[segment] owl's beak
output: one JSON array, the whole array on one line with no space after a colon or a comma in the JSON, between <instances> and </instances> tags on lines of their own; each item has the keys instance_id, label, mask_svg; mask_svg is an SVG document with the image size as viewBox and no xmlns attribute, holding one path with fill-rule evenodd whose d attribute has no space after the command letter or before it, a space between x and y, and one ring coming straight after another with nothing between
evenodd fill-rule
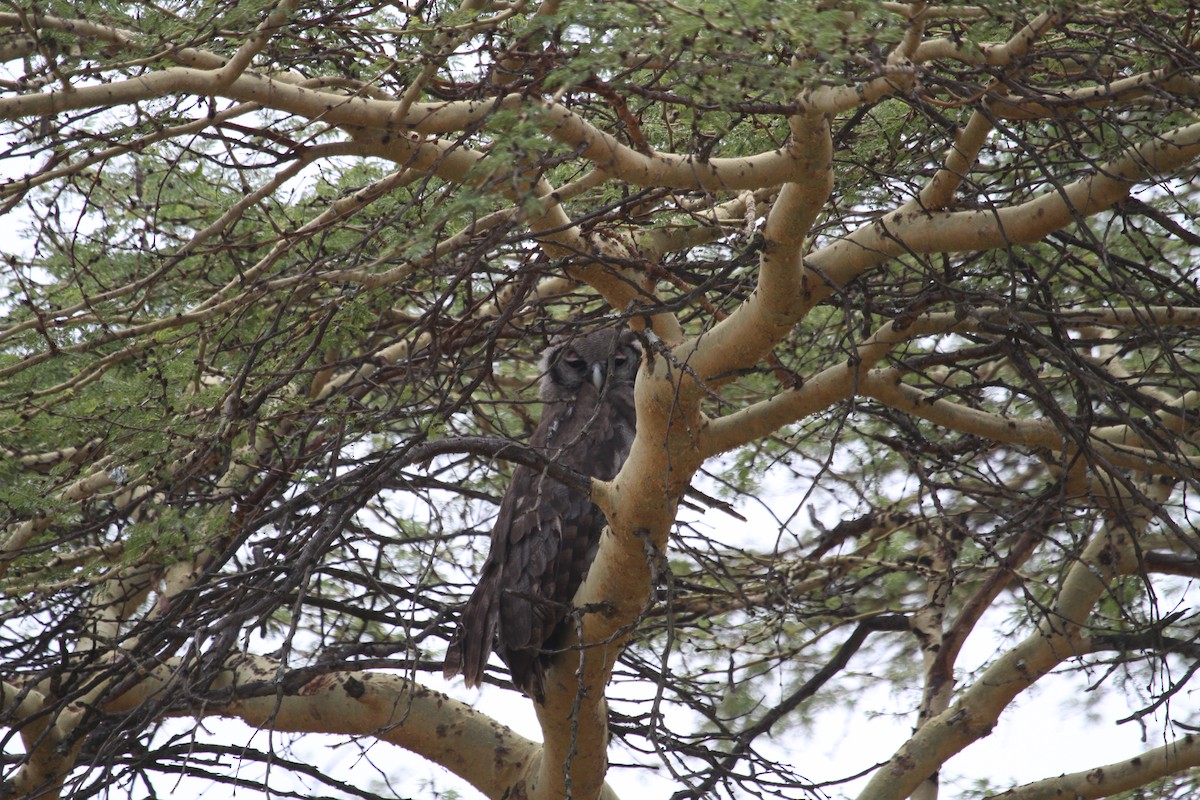
<instances>
[{"instance_id":1,"label":"owl's beak","mask_svg":"<svg viewBox=\"0 0 1200 800\"><path fill-rule=\"evenodd\" d=\"M604 383L604 365L599 362L592 363L592 382L599 393L601 391Z\"/></svg>"}]
</instances>

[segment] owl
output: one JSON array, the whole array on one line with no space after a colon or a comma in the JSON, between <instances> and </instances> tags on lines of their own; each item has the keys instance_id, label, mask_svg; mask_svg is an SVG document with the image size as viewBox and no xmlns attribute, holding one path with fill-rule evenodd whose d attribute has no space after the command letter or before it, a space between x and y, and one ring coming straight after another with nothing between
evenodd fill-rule
<instances>
[{"instance_id":1,"label":"owl","mask_svg":"<svg viewBox=\"0 0 1200 800\"><path fill-rule=\"evenodd\" d=\"M458 630L450 643L444 668L447 678L462 672L467 686L479 686L490 654L494 649L508 665L514 685L539 702L544 699L544 671L565 628L572 601L594 557L607 518L586 494L557 482L538 469L516 466L491 535L491 547L475 590L462 611ZM608 326L586 334L555 340L542 357L540 394L544 409L529 444L551 461L602 480L613 479L625 461L635 435L634 381L642 352L631 331Z\"/></svg>"}]
</instances>

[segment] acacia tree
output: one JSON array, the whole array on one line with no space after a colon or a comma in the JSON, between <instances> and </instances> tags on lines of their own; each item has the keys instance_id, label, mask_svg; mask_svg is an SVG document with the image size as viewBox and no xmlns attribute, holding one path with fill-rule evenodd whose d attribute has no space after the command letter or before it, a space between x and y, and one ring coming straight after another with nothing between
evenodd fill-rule
<instances>
[{"instance_id":1,"label":"acacia tree","mask_svg":"<svg viewBox=\"0 0 1200 800\"><path fill-rule=\"evenodd\" d=\"M446 767L491 797L605 796L609 753L669 768L681 797L805 795L803 746L786 759L763 743L818 718L820 706L872 686L915 687L911 734L857 791L864 800L938 796L938 771L991 730L1021 692L1055 671L1107 688L1131 719L1157 719L1166 736L1125 761L1005 789L1004 797L1183 796L1196 787L1200 745L1173 702L1200 663L1191 581L1200 575L1195 519L1200 294L1196 280L1200 11L1187 2L944 6L924 3L638 2L298 2L18 3L0 10L6 263L0 347L2 665L7 795L25 797L155 792L156 775L192 774L245 785L237 761L271 764L263 789L293 773L346 795L377 796L370 782L322 772L278 747L229 746L171 721L232 717L281 734L335 733L387 742ZM520 462L589 490L610 520L539 703L513 702L536 713L542 743L434 689L458 607L470 591L508 465ZM519 444L532 428L537 353L551 337L615 314L643 337L636 443L616 480L590 483ZM965 641L999 627L1009 638L971 673L958 662ZM753 509L760 536L732 542L721 529ZM497 664L483 692L504 693L508 674Z\"/></svg>"}]
</instances>

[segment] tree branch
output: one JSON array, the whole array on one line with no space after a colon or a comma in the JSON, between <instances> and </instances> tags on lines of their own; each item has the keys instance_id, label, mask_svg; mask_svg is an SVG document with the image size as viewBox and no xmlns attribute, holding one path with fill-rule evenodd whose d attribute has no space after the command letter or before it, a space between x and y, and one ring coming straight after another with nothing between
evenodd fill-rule
<instances>
[{"instance_id":1,"label":"tree branch","mask_svg":"<svg viewBox=\"0 0 1200 800\"><path fill-rule=\"evenodd\" d=\"M1102 529L1095 534L1065 575L1052 608L1039 624L1039 629L996 660L952 706L916 731L884 767L877 771L857 800L903 800L957 752L990 733L1003 710L1022 692L1063 661L1084 651L1083 632L1088 616L1098 600L1108 591L1111 580L1134 561L1134 539L1143 533L1152 512L1146 507L1123 508L1115 497ZM1162 502L1170 493L1170 484L1156 480L1145 489L1152 501Z\"/></svg>"},{"instance_id":2,"label":"tree branch","mask_svg":"<svg viewBox=\"0 0 1200 800\"><path fill-rule=\"evenodd\" d=\"M502 797L527 780L540 747L461 702L421 686L395 673L348 670L327 673L301 681L289 680L281 662L262 656L241 655L230 658L208 686L207 698L195 706L175 707L172 714L234 717L258 728L282 731L372 736L413 752L452 771L490 797ZM147 674L139 684L106 705L110 712L131 711L140 704L180 690L180 661L174 659Z\"/></svg>"},{"instance_id":3,"label":"tree branch","mask_svg":"<svg viewBox=\"0 0 1200 800\"><path fill-rule=\"evenodd\" d=\"M1026 784L992 796L989 800L1059 800L1065 796L1079 800L1095 800L1135 789L1160 778L1200 766L1200 738L1192 734L1186 734L1177 740L1129 759L1090 769Z\"/></svg>"},{"instance_id":4,"label":"tree branch","mask_svg":"<svg viewBox=\"0 0 1200 800\"><path fill-rule=\"evenodd\" d=\"M1012 207L996 209L932 213L908 203L808 256L810 266L829 281L830 286L815 285L811 302L815 304L829 295L833 286L843 286L869 268L906 253L928 253L977 251L1035 242L1082 217L1101 212L1127 196L1137 183L1183 166L1200 155L1200 124L1168 131L1147 142L1128 148L1122 157L1098 166L1091 176Z\"/></svg>"}]
</instances>

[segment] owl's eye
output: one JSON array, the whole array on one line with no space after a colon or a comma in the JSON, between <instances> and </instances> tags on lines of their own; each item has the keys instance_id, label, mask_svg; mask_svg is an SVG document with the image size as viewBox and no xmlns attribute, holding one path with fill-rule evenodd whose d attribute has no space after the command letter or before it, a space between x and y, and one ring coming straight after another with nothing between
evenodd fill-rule
<instances>
[{"instance_id":1,"label":"owl's eye","mask_svg":"<svg viewBox=\"0 0 1200 800\"><path fill-rule=\"evenodd\" d=\"M564 357L564 361L569 368L578 371L584 371L587 365L585 360L578 355L575 351L571 350L566 353Z\"/></svg>"}]
</instances>

